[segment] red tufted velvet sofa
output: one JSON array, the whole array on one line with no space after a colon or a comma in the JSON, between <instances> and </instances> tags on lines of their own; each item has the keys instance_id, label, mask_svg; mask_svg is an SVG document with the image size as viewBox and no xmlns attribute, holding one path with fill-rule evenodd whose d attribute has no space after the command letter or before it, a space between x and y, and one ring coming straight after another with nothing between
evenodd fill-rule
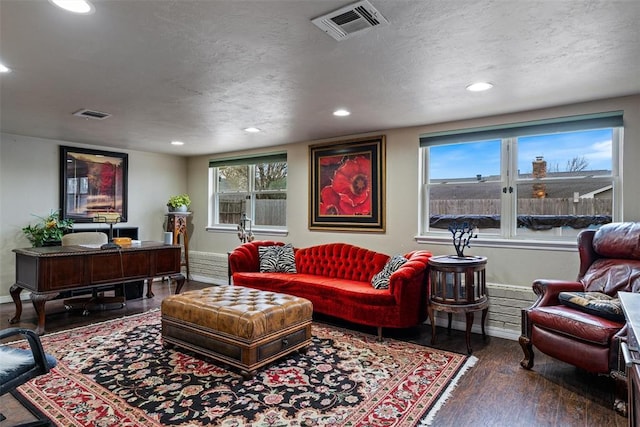
<instances>
[{"instance_id":1,"label":"red tufted velvet sofa","mask_svg":"<svg viewBox=\"0 0 640 427\"><path fill-rule=\"evenodd\" d=\"M229 267L235 285L288 294L309 299L313 304L314 312L336 317L355 323L377 327L380 339L383 327L400 328L415 326L427 318L427 263L432 254L424 250L416 250L403 255L409 260L390 276L389 289L375 289L371 284L372 277L384 267L391 256L347 244L335 243L294 249L297 273L275 273L259 272L259 262L258 247L285 244L272 241L255 241L239 246L229 254Z\"/></svg>"}]
</instances>

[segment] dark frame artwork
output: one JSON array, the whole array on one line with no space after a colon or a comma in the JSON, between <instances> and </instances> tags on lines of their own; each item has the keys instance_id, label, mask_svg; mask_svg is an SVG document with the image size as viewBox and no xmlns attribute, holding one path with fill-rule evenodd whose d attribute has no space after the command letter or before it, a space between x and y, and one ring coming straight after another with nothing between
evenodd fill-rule
<instances>
[{"instance_id":1,"label":"dark frame artwork","mask_svg":"<svg viewBox=\"0 0 640 427\"><path fill-rule=\"evenodd\" d=\"M79 223L94 222L94 218L100 213L108 212L120 214L120 222L127 222L127 192L128 154L65 146L60 146L60 202L62 218L69 218Z\"/></svg>"},{"instance_id":2,"label":"dark frame artwork","mask_svg":"<svg viewBox=\"0 0 640 427\"><path fill-rule=\"evenodd\" d=\"M309 230L331 230L379 232L385 232L384 216L385 210L385 135L339 141L334 143L311 145L309 149L310 155L310 207Z\"/></svg>"}]
</instances>

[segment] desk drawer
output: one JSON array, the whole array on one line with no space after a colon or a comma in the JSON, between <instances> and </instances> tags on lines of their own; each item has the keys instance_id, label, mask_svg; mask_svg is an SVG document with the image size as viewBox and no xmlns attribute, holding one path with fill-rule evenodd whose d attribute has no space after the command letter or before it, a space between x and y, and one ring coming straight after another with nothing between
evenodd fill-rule
<instances>
[{"instance_id":1,"label":"desk drawer","mask_svg":"<svg viewBox=\"0 0 640 427\"><path fill-rule=\"evenodd\" d=\"M37 262L32 266L27 266L41 276L37 282L33 283L33 287L27 287L28 289L42 292L62 290L76 288L86 285L84 274L84 257L80 256L68 256L68 257L40 259L39 267L36 267ZM19 276L23 273L20 270ZM37 283L40 284L39 289Z\"/></svg>"},{"instance_id":2,"label":"desk drawer","mask_svg":"<svg viewBox=\"0 0 640 427\"><path fill-rule=\"evenodd\" d=\"M132 279L150 277L150 252L140 251L112 252L93 256L90 260L90 283L94 284L107 283L113 282L123 278Z\"/></svg>"}]
</instances>

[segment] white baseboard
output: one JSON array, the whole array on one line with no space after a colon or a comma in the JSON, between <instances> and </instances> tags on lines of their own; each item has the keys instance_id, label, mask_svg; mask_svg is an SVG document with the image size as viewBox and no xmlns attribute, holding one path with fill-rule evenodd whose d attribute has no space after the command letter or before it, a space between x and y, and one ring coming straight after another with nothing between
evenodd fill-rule
<instances>
[{"instance_id":1,"label":"white baseboard","mask_svg":"<svg viewBox=\"0 0 640 427\"><path fill-rule=\"evenodd\" d=\"M485 326L485 331L488 336L512 340L517 341L520 336L520 332L514 330L489 326ZM449 325L446 316L436 314L436 325L445 328ZM466 331L466 323L458 320L452 320L452 329L462 331ZM478 320L479 319L475 319L471 332L481 334L482 330ZM430 324L427 319L423 324Z\"/></svg>"},{"instance_id":2,"label":"white baseboard","mask_svg":"<svg viewBox=\"0 0 640 427\"><path fill-rule=\"evenodd\" d=\"M190 275L190 279L195 281L216 285L228 285L228 281L226 280L213 278L208 276L201 276L196 274L192 274Z\"/></svg>"},{"instance_id":3,"label":"white baseboard","mask_svg":"<svg viewBox=\"0 0 640 427\"><path fill-rule=\"evenodd\" d=\"M13 298L9 295L5 295L7 296L0 296L0 304L3 303L13 303ZM20 295L20 299L23 301L27 301L30 300L30 292L26 291L23 291Z\"/></svg>"}]
</instances>

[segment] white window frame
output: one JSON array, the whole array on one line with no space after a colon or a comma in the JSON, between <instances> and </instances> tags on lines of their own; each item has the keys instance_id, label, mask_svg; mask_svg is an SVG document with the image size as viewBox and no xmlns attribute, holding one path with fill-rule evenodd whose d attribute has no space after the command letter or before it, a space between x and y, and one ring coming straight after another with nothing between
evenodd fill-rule
<instances>
[{"instance_id":1,"label":"white window frame","mask_svg":"<svg viewBox=\"0 0 640 427\"><path fill-rule=\"evenodd\" d=\"M512 192L501 193L501 212L500 231L496 234L483 233L477 238L473 240L474 246L493 247L531 248L558 250L576 250L576 236L566 237L540 236L517 234L517 190ZM451 244L451 233L447 230L429 229L429 177L428 173L429 157L429 146L435 145L423 143L425 135L421 135L419 175L419 215L418 234L415 238L418 243ZM612 221L617 222L622 220L622 167L623 137L622 116L621 112L612 112L589 116L579 116L579 120L604 117L605 121L612 117L619 117L619 124L611 126L604 126L600 128L612 128L612 175L592 177L612 186L613 195L612 208ZM533 180L518 178L517 173L517 145L518 137L527 135L518 135L518 124L506 125L504 129L515 129L506 131L516 135L497 138L480 137L475 140L501 139L501 187L517 189L518 184L531 182ZM571 122L572 117L536 122L536 126L549 122L551 128L558 123ZM582 179L582 177L546 178L547 182L567 182ZM463 136L477 131L493 133L495 128L462 130L458 133ZM457 135L456 130L445 133L452 136ZM461 142L474 142L474 139L468 139ZM522 126L531 126L531 122ZM546 134L543 130L537 134ZM498 127L498 133L503 130ZM427 137L437 134L428 134Z\"/></svg>"},{"instance_id":2,"label":"white window frame","mask_svg":"<svg viewBox=\"0 0 640 427\"><path fill-rule=\"evenodd\" d=\"M282 193L287 194L287 188L280 190L256 190L255 183L256 164L267 163L270 157L282 157L281 161L286 162L286 154L274 154L272 155L261 155L252 157L222 160L212 160L209 167L208 180L209 197L208 198L208 225L206 229L209 231L214 231L231 232L236 233L238 224L225 224L219 223L219 195L224 194L245 194L247 198L246 206L247 206L246 216L251 218L251 229L254 234L259 234L277 236L286 236L288 232L286 224L282 226L256 225L253 221L255 214L256 196L263 194L278 194ZM236 166L244 165L248 166L248 187L247 191L232 191L220 192L219 183L219 167L224 165L226 161ZM217 167L213 164L221 164ZM288 204L288 196L286 199Z\"/></svg>"}]
</instances>

